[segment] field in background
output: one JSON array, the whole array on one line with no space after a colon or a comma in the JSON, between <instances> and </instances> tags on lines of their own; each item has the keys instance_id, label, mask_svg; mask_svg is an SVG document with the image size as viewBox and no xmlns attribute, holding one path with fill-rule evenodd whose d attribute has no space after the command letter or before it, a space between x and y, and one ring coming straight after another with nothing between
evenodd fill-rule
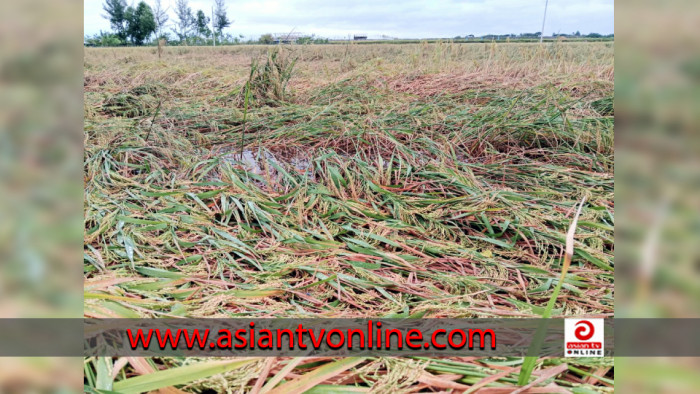
<instances>
[{"instance_id":1,"label":"field in background","mask_svg":"<svg viewBox=\"0 0 700 394\"><path fill-rule=\"evenodd\" d=\"M544 44L469 44L353 45L197 47L167 47L159 57L157 48L86 48L85 53L85 315L91 317L540 317L559 278L561 251L577 200L588 198L577 231L576 254L553 315L613 316L613 191L613 43L554 43ZM259 360L222 375L186 383L186 390L249 390L276 377L322 384L315 390L352 389L385 392L452 389L462 391L499 372L501 376L481 389L494 392L516 382L522 359L475 360L465 359L368 359L342 370L344 360ZM540 383L550 390L610 390L614 374L611 359L572 361L564 373ZM128 386L128 377L203 361L190 359L140 360L87 360L85 382L93 387L114 369L118 388ZM313 381L311 371L338 362L338 372ZM564 360L548 359L540 365L543 372Z\"/></svg>"}]
</instances>

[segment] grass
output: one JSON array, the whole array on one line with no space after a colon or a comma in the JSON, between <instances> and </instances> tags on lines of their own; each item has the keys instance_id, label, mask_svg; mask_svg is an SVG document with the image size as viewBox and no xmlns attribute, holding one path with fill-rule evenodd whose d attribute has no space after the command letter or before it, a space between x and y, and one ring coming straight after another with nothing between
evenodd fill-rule
<instances>
[{"instance_id":1,"label":"grass","mask_svg":"<svg viewBox=\"0 0 700 394\"><path fill-rule=\"evenodd\" d=\"M526 317L574 315L612 316L614 295L613 60L613 43L485 44L424 43L417 45L363 45L295 46L268 53L270 47L164 48L160 62L154 48L85 49L85 316L94 317ZM419 390L513 390L524 359L478 359L462 358L295 359L253 360L237 368L183 381L160 380L185 391L278 390L409 392ZM554 390L609 391L614 375L611 359L585 360L543 359L527 367L536 375L523 381ZM95 388L121 387L136 379L213 361L171 358L110 360L112 375L102 359L86 359L86 385ZM579 218L569 270L561 266L562 249L579 200L587 199Z\"/></svg>"}]
</instances>

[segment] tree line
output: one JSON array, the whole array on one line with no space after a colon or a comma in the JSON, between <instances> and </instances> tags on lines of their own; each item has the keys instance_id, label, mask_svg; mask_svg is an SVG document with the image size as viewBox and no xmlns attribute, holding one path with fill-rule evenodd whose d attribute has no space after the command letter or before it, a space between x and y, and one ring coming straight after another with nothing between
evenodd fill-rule
<instances>
[{"instance_id":1,"label":"tree line","mask_svg":"<svg viewBox=\"0 0 700 394\"><path fill-rule=\"evenodd\" d=\"M539 39L542 33L540 32L533 33L507 34L488 34L476 37L472 34L463 36L456 36L455 39L467 39L465 40L473 39L490 40L517 39ZM552 33L552 37L579 38L614 38L614 34L603 35L598 33L593 32L583 36L578 30L574 33L568 34Z\"/></svg>"},{"instance_id":2,"label":"tree line","mask_svg":"<svg viewBox=\"0 0 700 394\"><path fill-rule=\"evenodd\" d=\"M212 19L202 10L193 11L189 4L188 0L177 0L174 9L175 18L172 25L168 23L170 19L169 8L164 8L160 0L156 0L153 7L142 0L135 6L127 4L126 0L105 0L103 7L105 14L102 16L110 22L111 32L102 32L85 40L87 44L101 46L136 45L143 45L151 39L157 40L163 39L172 44L206 44L214 40L224 43L237 40L230 35L224 33L224 29L230 26L232 22L228 17L224 0L214 0ZM167 26L171 26L171 32L164 31Z\"/></svg>"}]
</instances>

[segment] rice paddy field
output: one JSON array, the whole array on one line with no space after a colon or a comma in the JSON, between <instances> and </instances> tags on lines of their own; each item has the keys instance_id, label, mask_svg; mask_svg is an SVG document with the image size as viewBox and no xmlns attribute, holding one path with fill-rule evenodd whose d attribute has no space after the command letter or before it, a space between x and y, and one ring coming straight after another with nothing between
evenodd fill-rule
<instances>
[{"instance_id":1,"label":"rice paddy field","mask_svg":"<svg viewBox=\"0 0 700 394\"><path fill-rule=\"evenodd\" d=\"M84 55L84 216L84 313L86 317L327 318L337 317L516 318L551 316L612 317L614 305L614 176L613 43L458 44L442 43L351 45L128 48L86 48ZM353 392L398 393L420 392L547 393L613 392L613 359L540 359L531 367L521 358L320 358L203 359L191 358L85 358L85 385L91 390L184 392ZM583 198L570 267L563 257L567 231ZM533 369L524 387L517 384L523 368Z\"/></svg>"}]
</instances>

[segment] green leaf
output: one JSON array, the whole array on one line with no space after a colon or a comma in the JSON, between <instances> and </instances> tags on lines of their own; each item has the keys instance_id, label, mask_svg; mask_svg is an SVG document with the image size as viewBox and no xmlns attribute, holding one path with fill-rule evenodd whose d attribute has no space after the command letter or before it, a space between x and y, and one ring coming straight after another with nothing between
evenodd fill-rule
<instances>
[{"instance_id":1,"label":"green leaf","mask_svg":"<svg viewBox=\"0 0 700 394\"><path fill-rule=\"evenodd\" d=\"M181 273L177 272L168 271L163 269L147 267L136 267L136 271L137 271L143 275L159 278L178 279L183 278L185 275Z\"/></svg>"},{"instance_id":2,"label":"green leaf","mask_svg":"<svg viewBox=\"0 0 700 394\"><path fill-rule=\"evenodd\" d=\"M123 393L140 393L155 390L166 387L184 384L197 380L234 370L242 367L258 360L258 358L250 359L231 361L221 361L205 362L192 365L164 370L145 375L137 376L114 383L114 390Z\"/></svg>"},{"instance_id":3,"label":"green leaf","mask_svg":"<svg viewBox=\"0 0 700 394\"><path fill-rule=\"evenodd\" d=\"M112 368L113 369L112 357L97 357L95 363L96 361L96 388L99 390L113 390Z\"/></svg>"},{"instance_id":4,"label":"green leaf","mask_svg":"<svg viewBox=\"0 0 700 394\"><path fill-rule=\"evenodd\" d=\"M286 382L269 392L270 394L293 393L301 393L351 368L364 361L366 357L348 357L322 366L293 380Z\"/></svg>"}]
</instances>

